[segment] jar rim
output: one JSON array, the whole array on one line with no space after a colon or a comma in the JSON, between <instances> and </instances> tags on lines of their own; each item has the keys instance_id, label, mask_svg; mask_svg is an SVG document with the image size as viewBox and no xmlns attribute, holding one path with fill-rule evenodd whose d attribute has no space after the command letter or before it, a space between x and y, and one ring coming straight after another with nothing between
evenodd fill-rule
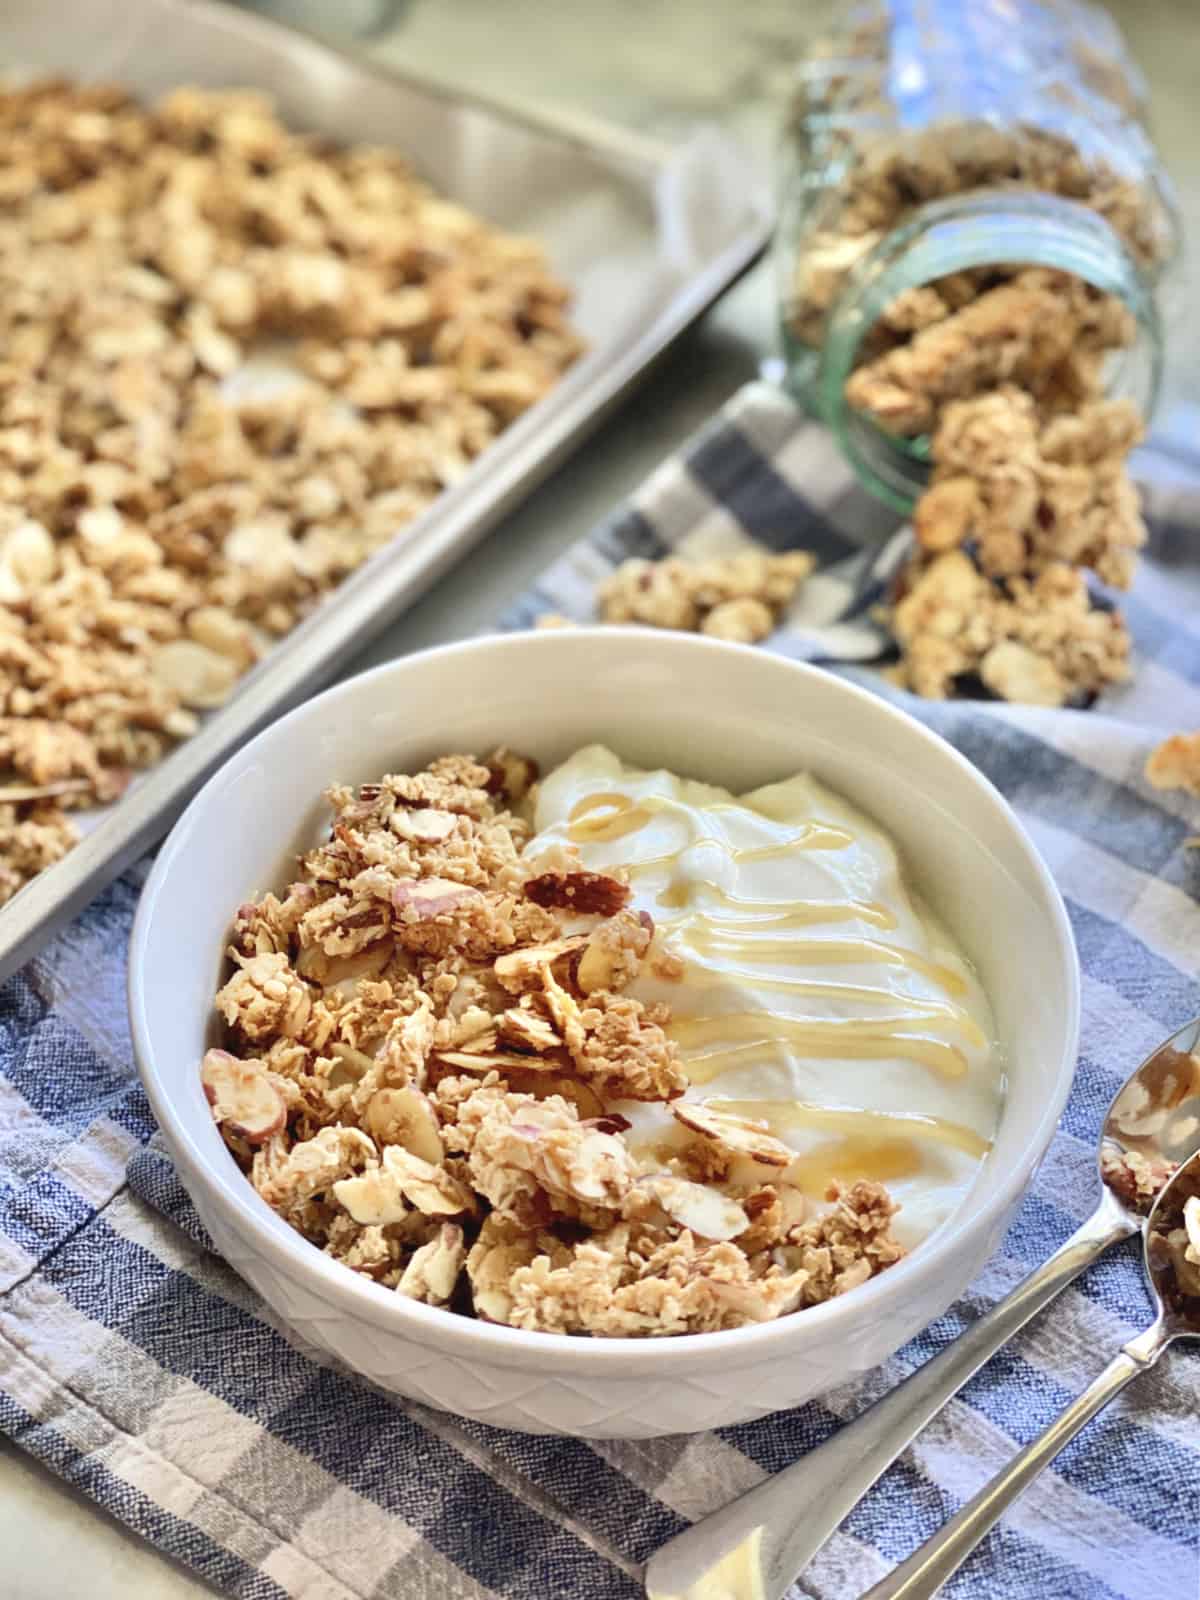
<instances>
[{"instance_id":1,"label":"jar rim","mask_svg":"<svg viewBox=\"0 0 1200 1600\"><path fill-rule=\"evenodd\" d=\"M856 263L830 312L816 372L815 402L843 451L874 492L900 512L908 512L926 484L929 472L929 442L896 436L850 405L844 392L864 341L884 311L901 293L957 272L987 266L1044 266L1071 273L1100 290L1119 297L1136 319L1143 360L1135 401L1145 417L1151 416L1162 378L1163 344L1159 309L1151 276L1109 221L1087 205L1044 191L987 189L923 203Z\"/></svg>"}]
</instances>

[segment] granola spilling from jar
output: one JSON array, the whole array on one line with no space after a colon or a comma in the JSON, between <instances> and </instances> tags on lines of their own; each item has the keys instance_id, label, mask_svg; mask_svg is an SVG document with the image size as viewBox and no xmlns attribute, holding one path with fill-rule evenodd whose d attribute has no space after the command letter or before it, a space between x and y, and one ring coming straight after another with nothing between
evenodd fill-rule
<instances>
[{"instance_id":1,"label":"granola spilling from jar","mask_svg":"<svg viewBox=\"0 0 1200 1600\"><path fill-rule=\"evenodd\" d=\"M930 436L931 478L913 511L914 551L899 576L887 617L902 657L892 676L905 688L938 699L979 684L1000 699L1052 706L1089 703L1101 690L1127 680L1131 669L1129 632L1118 610L1097 603L1088 580L1127 590L1147 535L1127 458L1143 437L1143 421L1131 401L1105 398L1104 362L1133 340L1133 319L1120 302L1063 273L1029 268L994 286L955 313L931 286L924 318L910 340L860 367L847 382L847 399L895 433Z\"/></svg>"},{"instance_id":2,"label":"granola spilling from jar","mask_svg":"<svg viewBox=\"0 0 1200 1600\"><path fill-rule=\"evenodd\" d=\"M679 969L648 916L635 912L623 873L588 871L564 844L529 858L532 762L501 749L482 762L464 754L439 758L422 772L329 791L334 817L329 838L304 856L296 883L238 909L230 952L235 970L216 996L228 1047L207 1052L201 1080L223 1138L261 1197L318 1249L385 1287L423 1302L523 1329L602 1336L656 1336L733 1328L811 1306L864 1282L899 1258L888 1192L872 1181L833 1187L817 1211L787 1179L791 1151L759 1124L682 1100L687 1083L666 1005L633 999L628 986L645 971L669 984ZM667 1163L640 1156L612 1102L659 1104L678 1123L678 1148Z\"/></svg>"},{"instance_id":3,"label":"granola spilling from jar","mask_svg":"<svg viewBox=\"0 0 1200 1600\"><path fill-rule=\"evenodd\" d=\"M1141 373L1144 404L1159 354L1152 304L1180 242L1171 186L1144 127L1144 85L1116 26L1101 7L993 0L940 9L936 23L912 0L870 0L835 8L833 27L800 62L787 128L780 251L782 319L792 382L838 430L863 473L891 496L915 494L926 464L933 469L915 507L914 549L881 620L890 621L901 660L892 675L901 686L928 697L979 693L1052 706L1085 705L1131 672L1125 622L1101 588L1127 589L1145 533L1127 460L1143 429L1137 405L1112 400L1114 377ZM978 577L970 616L960 606L967 563Z\"/></svg>"},{"instance_id":4,"label":"granola spilling from jar","mask_svg":"<svg viewBox=\"0 0 1200 1600\"><path fill-rule=\"evenodd\" d=\"M49 80L0 93L0 903L69 849L77 836L68 811L113 800L135 770L152 764L197 727L197 713L223 703L247 669L343 579L429 505L513 419L543 396L582 348L565 317L568 294L535 242L502 233L431 191L393 150L343 147L285 129L260 94L182 88L145 107L118 87Z\"/></svg>"}]
</instances>

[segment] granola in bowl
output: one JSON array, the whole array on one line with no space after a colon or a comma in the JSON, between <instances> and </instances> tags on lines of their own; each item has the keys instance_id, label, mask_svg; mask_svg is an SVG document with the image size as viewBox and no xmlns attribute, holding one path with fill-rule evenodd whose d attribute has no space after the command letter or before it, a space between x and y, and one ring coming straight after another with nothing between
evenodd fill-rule
<instances>
[{"instance_id":1,"label":"granola in bowl","mask_svg":"<svg viewBox=\"0 0 1200 1600\"><path fill-rule=\"evenodd\" d=\"M855 961L889 961L902 972L890 988L865 991L868 1021L854 1024L835 999L808 1038L803 1017L781 1035L811 1080L798 1119L813 1139L780 1137L769 1116L789 1104L778 1064L765 1068L763 1103L711 1096L711 1051L695 1048L695 962L705 953L672 932L680 916L647 911L646 901L679 911L697 840L677 850L662 884L643 869L665 860L656 828L707 804L732 828L722 791L622 768L609 753L592 746L538 784L534 763L509 751L440 757L422 771L329 790L331 833L302 858L296 882L237 909L230 948L232 970L215 997L226 1038L201 1064L203 1089L226 1144L261 1197L316 1248L396 1293L521 1330L606 1336L656 1336L732 1329L825 1302L881 1273L905 1252L892 1223L899 1206L884 1177L911 1181L914 1136L937 1145L925 1186L956 1194L988 1146L968 1129L879 1107L864 1113L871 1137L854 1136L853 1114L818 1106L819 1056L879 1061L879 1079L908 1107L905 1072L974 1080L990 1060L972 1016L924 995L923 986L946 981L961 1001L967 986L957 973L903 947L848 939L861 915L873 930L897 926L890 910L829 899L788 915L831 924L838 939L808 955L856 977ZM745 860L850 847L831 822L794 826L784 802L764 789ZM728 1016L736 1068L718 1087L748 1090L738 1039L748 1012ZM597 774L605 784L555 823L564 802ZM621 843L627 866L604 861L607 827ZM635 788L625 804L611 792L622 777ZM751 993L741 980L725 990L741 1005Z\"/></svg>"}]
</instances>

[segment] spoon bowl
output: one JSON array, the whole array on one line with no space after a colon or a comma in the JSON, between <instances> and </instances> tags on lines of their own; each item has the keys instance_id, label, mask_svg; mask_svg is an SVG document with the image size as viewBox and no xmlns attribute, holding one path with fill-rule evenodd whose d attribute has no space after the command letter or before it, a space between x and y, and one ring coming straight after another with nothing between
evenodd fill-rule
<instances>
[{"instance_id":1,"label":"spoon bowl","mask_svg":"<svg viewBox=\"0 0 1200 1600\"><path fill-rule=\"evenodd\" d=\"M1119 1203L1136 1218L1144 1217L1170 1174L1200 1147L1200 1018L1186 1024L1150 1054L1115 1095L1104 1120L1099 1155L1101 1178Z\"/></svg>"}]
</instances>

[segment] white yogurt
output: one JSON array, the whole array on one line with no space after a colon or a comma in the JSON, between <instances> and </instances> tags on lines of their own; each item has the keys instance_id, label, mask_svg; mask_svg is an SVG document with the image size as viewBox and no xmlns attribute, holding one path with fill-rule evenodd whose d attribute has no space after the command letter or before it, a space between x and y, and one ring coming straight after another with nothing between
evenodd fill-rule
<instances>
[{"instance_id":1,"label":"white yogurt","mask_svg":"<svg viewBox=\"0 0 1200 1600\"><path fill-rule=\"evenodd\" d=\"M961 951L903 880L893 843L856 808L804 774L743 796L666 773L632 770L601 745L582 749L543 780L538 797L532 855L552 844L573 843L590 870L624 868L631 874L633 904L653 916L663 947L686 963L682 980L669 981L643 973L629 991L646 1001L665 1000L690 1081L686 1099L735 1102L727 1109L762 1120L798 1152L789 1176L818 1200L830 1178L872 1177L885 1184L902 1206L895 1233L909 1246L924 1238L960 1204L993 1138L1002 1095L1003 1066L986 997ZM665 1106L620 1104L635 1125L627 1137L643 1154L686 1137Z\"/></svg>"}]
</instances>

